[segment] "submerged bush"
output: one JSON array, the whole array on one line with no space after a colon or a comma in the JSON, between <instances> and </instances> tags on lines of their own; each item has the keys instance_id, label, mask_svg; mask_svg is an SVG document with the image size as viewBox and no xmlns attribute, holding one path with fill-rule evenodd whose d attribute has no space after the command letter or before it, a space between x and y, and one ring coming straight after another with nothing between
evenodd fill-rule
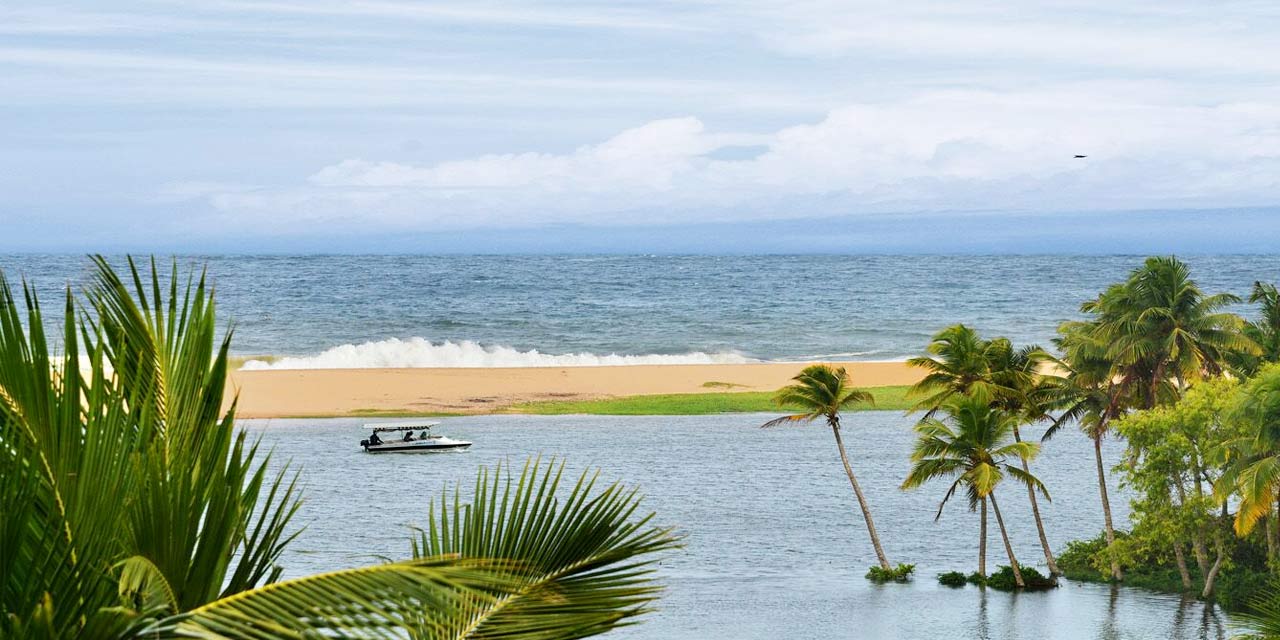
<instances>
[{"instance_id":1,"label":"submerged bush","mask_svg":"<svg viewBox=\"0 0 1280 640\"><path fill-rule=\"evenodd\" d=\"M1026 590L1033 590L1052 589L1058 586L1056 580L1041 574L1033 567L1021 566L1021 571ZM1018 589L1012 567L1001 565L998 570L986 579L986 585L995 589L1012 591Z\"/></svg>"},{"instance_id":2,"label":"submerged bush","mask_svg":"<svg viewBox=\"0 0 1280 640\"><path fill-rule=\"evenodd\" d=\"M952 571L937 575L939 583L945 586L954 587L963 587L968 581L967 577L962 572L956 571Z\"/></svg>"},{"instance_id":3,"label":"submerged bush","mask_svg":"<svg viewBox=\"0 0 1280 640\"><path fill-rule=\"evenodd\" d=\"M1086 540L1076 540L1068 543L1066 549L1057 556L1057 563L1065 577L1075 580L1104 581L1108 578L1096 568L1096 558L1108 547L1104 531L1092 539Z\"/></svg>"},{"instance_id":4,"label":"submerged bush","mask_svg":"<svg viewBox=\"0 0 1280 640\"><path fill-rule=\"evenodd\" d=\"M899 582L907 582L914 571L914 564L905 564L900 564L895 568L886 570L878 566L874 566L869 569L865 577L869 580L876 583Z\"/></svg>"},{"instance_id":5,"label":"submerged bush","mask_svg":"<svg viewBox=\"0 0 1280 640\"><path fill-rule=\"evenodd\" d=\"M968 576L967 579L968 583L978 586L985 586L989 577L975 571Z\"/></svg>"}]
</instances>

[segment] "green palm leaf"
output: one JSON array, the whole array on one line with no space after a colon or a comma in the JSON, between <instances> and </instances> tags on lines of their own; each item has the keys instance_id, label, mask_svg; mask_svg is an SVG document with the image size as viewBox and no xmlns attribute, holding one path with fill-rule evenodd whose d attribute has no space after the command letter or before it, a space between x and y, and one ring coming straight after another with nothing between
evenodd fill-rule
<instances>
[{"instance_id":1,"label":"green palm leaf","mask_svg":"<svg viewBox=\"0 0 1280 640\"><path fill-rule=\"evenodd\" d=\"M432 508L429 529L422 532L412 548L415 557L450 557L500 560L511 573L514 589L490 591L491 599L475 602L474 606L452 619L435 618L424 638L577 638L598 634L635 621L650 609L661 588L651 579L657 553L678 546L678 539L670 530L650 525L652 514L635 517L641 500L636 491L614 484L598 489L596 476L583 473L565 496L560 491L564 465L530 460L515 482L504 468L479 472L471 500L445 495Z\"/></svg>"}]
</instances>

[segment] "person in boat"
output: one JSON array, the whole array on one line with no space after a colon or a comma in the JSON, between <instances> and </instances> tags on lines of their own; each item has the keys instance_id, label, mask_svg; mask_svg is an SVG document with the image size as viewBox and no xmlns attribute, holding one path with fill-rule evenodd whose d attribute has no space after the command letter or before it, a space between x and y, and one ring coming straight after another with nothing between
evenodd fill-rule
<instances>
[{"instance_id":1,"label":"person in boat","mask_svg":"<svg viewBox=\"0 0 1280 640\"><path fill-rule=\"evenodd\" d=\"M429 435L429 431L425 430L423 430L420 435L418 439L423 440L428 439Z\"/></svg>"},{"instance_id":2,"label":"person in boat","mask_svg":"<svg viewBox=\"0 0 1280 640\"><path fill-rule=\"evenodd\" d=\"M414 441L415 439L412 431L406 431L402 441L407 442Z\"/></svg>"},{"instance_id":3,"label":"person in boat","mask_svg":"<svg viewBox=\"0 0 1280 640\"><path fill-rule=\"evenodd\" d=\"M372 434L368 441L370 445L378 445L382 444L382 441L378 435L376 431L372 433Z\"/></svg>"}]
</instances>

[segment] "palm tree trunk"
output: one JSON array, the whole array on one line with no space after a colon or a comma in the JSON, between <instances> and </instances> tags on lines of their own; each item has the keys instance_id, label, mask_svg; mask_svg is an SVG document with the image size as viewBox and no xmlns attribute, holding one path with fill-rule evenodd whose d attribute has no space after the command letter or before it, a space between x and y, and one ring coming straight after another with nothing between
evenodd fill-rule
<instances>
[{"instance_id":1,"label":"palm tree trunk","mask_svg":"<svg viewBox=\"0 0 1280 640\"><path fill-rule=\"evenodd\" d=\"M1045 530L1039 510L1034 488L1027 486L1030 503L1039 538L1051 577L1058 577L1062 573L1055 561ZM1028 461L1023 457L1020 461L1023 470L1030 476ZM1019 429L1015 426L1013 431L1016 442L1021 442Z\"/></svg>"},{"instance_id":2,"label":"palm tree trunk","mask_svg":"<svg viewBox=\"0 0 1280 640\"><path fill-rule=\"evenodd\" d=\"M881 544L865 497L861 490L850 465L840 432L839 423L833 421L831 425L843 465L859 504L879 563L884 570L889 572L892 568L888 561Z\"/></svg>"},{"instance_id":3,"label":"palm tree trunk","mask_svg":"<svg viewBox=\"0 0 1280 640\"><path fill-rule=\"evenodd\" d=\"M1101 433L1093 437L1098 478L1101 500L1104 516L1105 532L1109 550L1114 544L1115 538L1111 510L1106 485L1105 472L1101 449ZM1123 574L1118 562L1114 557L1111 561L1112 577L1116 580L1123 580Z\"/></svg>"},{"instance_id":4,"label":"palm tree trunk","mask_svg":"<svg viewBox=\"0 0 1280 640\"><path fill-rule=\"evenodd\" d=\"M978 559L978 572L982 577L986 578L986 555L987 531L987 503L985 498L981 498L979 554Z\"/></svg>"},{"instance_id":5,"label":"palm tree trunk","mask_svg":"<svg viewBox=\"0 0 1280 640\"><path fill-rule=\"evenodd\" d=\"M1267 562L1274 572L1277 565L1277 527L1278 523L1276 514L1273 513L1265 517L1264 522L1266 538L1267 554Z\"/></svg>"},{"instance_id":6,"label":"palm tree trunk","mask_svg":"<svg viewBox=\"0 0 1280 640\"><path fill-rule=\"evenodd\" d=\"M992 491L989 496L993 510L995 514L1009 561L1015 578L1015 582L1018 587L1025 587L1025 583L1009 539L1007 533L998 504Z\"/></svg>"}]
</instances>

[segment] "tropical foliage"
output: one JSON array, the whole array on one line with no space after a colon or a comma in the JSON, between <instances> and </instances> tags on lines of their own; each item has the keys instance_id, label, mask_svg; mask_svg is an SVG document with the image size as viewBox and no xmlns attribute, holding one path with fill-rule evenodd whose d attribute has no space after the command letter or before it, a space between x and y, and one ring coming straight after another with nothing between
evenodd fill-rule
<instances>
[{"instance_id":1,"label":"tropical foliage","mask_svg":"<svg viewBox=\"0 0 1280 640\"><path fill-rule=\"evenodd\" d=\"M99 257L95 280L81 302L66 293L61 323L44 317L36 294L27 286L18 300L0 273L0 514L0 637L404 637L443 638L464 637L555 638L587 636L636 620L656 595L649 573L654 553L671 547L677 539L637 515L639 496L616 485L598 490L588 478L579 482L563 504L554 500L560 470L529 465L501 510L442 509L433 517L449 524L447 536L422 543L415 559L284 581L278 559L300 530L292 524L300 499L295 476L284 463L272 473L269 457L235 422L235 408L223 409L230 332L218 341L213 296L203 275L183 280L175 267L163 278L153 263L147 275L130 262L127 282ZM486 546L468 542L504 530L502 545ZM493 487L510 485L498 469Z\"/></svg>"},{"instance_id":2,"label":"tropical foliage","mask_svg":"<svg viewBox=\"0 0 1280 640\"><path fill-rule=\"evenodd\" d=\"M1022 442L1020 426L1049 418L1047 404L1055 387L1048 382L1041 370L1050 356L1034 344L1017 350L1007 338L982 339L973 329L961 324L949 327L935 335L927 350L930 355L908 360L908 365L927 370L925 377L910 389L909 395L921 398L913 408L926 411L924 418L929 418L947 402L961 396L969 396L1003 411L1013 419L1012 432L1015 441ZM1052 576L1059 573L1048 539L1034 489L1028 488L1027 493L1042 550ZM1028 461L1024 458L1020 462L1023 472L1030 473Z\"/></svg>"},{"instance_id":3,"label":"tropical foliage","mask_svg":"<svg viewBox=\"0 0 1280 640\"><path fill-rule=\"evenodd\" d=\"M1243 333L1244 319L1223 309L1240 299L1230 294L1205 294L1190 276L1189 267L1175 257L1151 257L1122 283L1116 283L1080 307L1090 317L1087 321L1066 322L1060 328L1056 345L1063 356L1056 360L1061 376L1052 395L1061 413L1045 437L1050 437L1063 425L1073 421L1093 440L1105 533L1110 546L1116 538L1100 445L1111 429L1113 421L1131 411L1148 409L1176 402L1192 383L1224 374L1241 354L1258 353L1259 347ZM1111 576L1118 580L1124 578L1120 563L1112 561Z\"/></svg>"},{"instance_id":4,"label":"tropical foliage","mask_svg":"<svg viewBox=\"0 0 1280 640\"><path fill-rule=\"evenodd\" d=\"M960 396L951 400L944 408L948 416L946 421L930 418L923 419L916 427L918 438L911 457L913 465L901 488L909 489L921 486L935 479L951 480L934 519L939 518L946 504L957 491L963 489L970 509L981 508L978 569L980 575L985 575L986 509L988 502L995 514L1016 583L1020 588L1024 584L995 494L996 488L1007 476L1050 499L1042 482L1012 461L1030 459L1038 453L1038 444L1013 441L1012 434L1016 418L976 397Z\"/></svg>"}]
</instances>

